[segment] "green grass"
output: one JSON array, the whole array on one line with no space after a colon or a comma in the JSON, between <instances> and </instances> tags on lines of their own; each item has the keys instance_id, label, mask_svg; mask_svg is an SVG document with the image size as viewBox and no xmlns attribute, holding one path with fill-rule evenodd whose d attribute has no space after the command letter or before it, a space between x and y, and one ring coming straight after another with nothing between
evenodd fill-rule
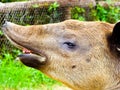
<instances>
[{"instance_id":1,"label":"green grass","mask_svg":"<svg viewBox=\"0 0 120 90\"><path fill-rule=\"evenodd\" d=\"M39 71L35 69L24 66L20 61L15 60L15 57L18 55L15 53L19 53L19 51L18 50L14 50L14 53L11 54L12 53L6 52L8 53L2 53L4 54L0 55L0 90L53 90L52 87L54 84L58 84L60 85L60 83L58 83L58 82L51 79L46 76ZM16 55L12 55L14 54L15 54ZM44 89L45 88L47 89Z\"/></svg>"}]
</instances>

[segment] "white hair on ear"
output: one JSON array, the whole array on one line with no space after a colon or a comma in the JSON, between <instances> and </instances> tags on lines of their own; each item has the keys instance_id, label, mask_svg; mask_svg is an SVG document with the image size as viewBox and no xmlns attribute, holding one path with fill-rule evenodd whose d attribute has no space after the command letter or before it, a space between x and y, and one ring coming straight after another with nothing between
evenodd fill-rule
<instances>
[{"instance_id":1,"label":"white hair on ear","mask_svg":"<svg viewBox=\"0 0 120 90\"><path fill-rule=\"evenodd\" d=\"M119 51L120 51L120 48L117 47L116 49Z\"/></svg>"}]
</instances>

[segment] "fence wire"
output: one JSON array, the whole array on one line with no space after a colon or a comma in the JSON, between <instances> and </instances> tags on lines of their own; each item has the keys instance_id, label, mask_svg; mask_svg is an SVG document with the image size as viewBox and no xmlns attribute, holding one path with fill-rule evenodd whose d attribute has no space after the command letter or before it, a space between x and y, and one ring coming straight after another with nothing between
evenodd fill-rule
<instances>
[{"instance_id":1,"label":"fence wire","mask_svg":"<svg viewBox=\"0 0 120 90\"><path fill-rule=\"evenodd\" d=\"M15 48L6 38L2 32L1 27L5 21L6 20L17 24L24 25L30 25L43 24L52 23L59 22L65 20L65 13L62 12L65 12L65 7L60 7L55 9L57 10L49 10L49 7L39 7L41 8L37 7L39 8L26 8L18 10L9 10L9 8L7 8L8 10L8 12L0 12L0 56L3 52L3 48L4 50L4 52L8 52L8 51L12 53L14 48Z\"/></svg>"}]
</instances>

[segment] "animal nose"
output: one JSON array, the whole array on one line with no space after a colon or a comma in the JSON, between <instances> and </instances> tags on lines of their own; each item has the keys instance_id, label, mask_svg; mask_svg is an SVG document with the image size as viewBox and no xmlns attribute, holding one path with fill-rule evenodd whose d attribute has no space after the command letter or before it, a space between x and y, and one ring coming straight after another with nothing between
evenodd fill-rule
<instances>
[{"instance_id":1,"label":"animal nose","mask_svg":"<svg viewBox=\"0 0 120 90\"><path fill-rule=\"evenodd\" d=\"M7 26L7 22L9 21L5 20L5 22L2 26L2 28L6 27Z\"/></svg>"},{"instance_id":2,"label":"animal nose","mask_svg":"<svg viewBox=\"0 0 120 90\"><path fill-rule=\"evenodd\" d=\"M2 28L3 32L5 30L7 30L7 28L11 28L14 24L10 22L7 21L7 19L3 25L2 24Z\"/></svg>"}]
</instances>

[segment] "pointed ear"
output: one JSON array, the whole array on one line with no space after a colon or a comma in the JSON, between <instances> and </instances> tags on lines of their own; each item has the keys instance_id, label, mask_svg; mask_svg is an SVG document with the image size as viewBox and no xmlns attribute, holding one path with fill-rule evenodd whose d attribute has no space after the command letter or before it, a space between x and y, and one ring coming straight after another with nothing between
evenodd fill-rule
<instances>
[{"instance_id":1,"label":"pointed ear","mask_svg":"<svg viewBox=\"0 0 120 90\"><path fill-rule=\"evenodd\" d=\"M113 29L112 36L111 37L112 43L116 45L120 45L120 22L119 22L117 23L116 23Z\"/></svg>"}]
</instances>

